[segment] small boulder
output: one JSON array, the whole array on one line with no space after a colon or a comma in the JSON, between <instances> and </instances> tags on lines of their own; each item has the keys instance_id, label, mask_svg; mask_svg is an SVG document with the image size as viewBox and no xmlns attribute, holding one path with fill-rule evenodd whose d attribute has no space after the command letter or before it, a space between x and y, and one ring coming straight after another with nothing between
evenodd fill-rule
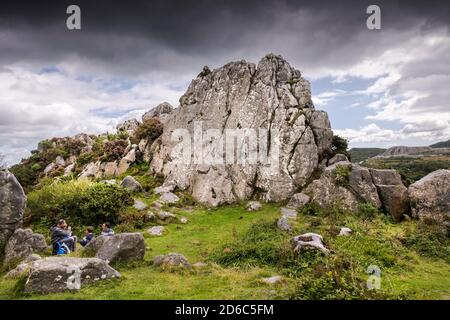
<instances>
[{"instance_id":1,"label":"small boulder","mask_svg":"<svg viewBox=\"0 0 450 320\"><path fill-rule=\"evenodd\" d=\"M183 224L184 224L188 223L188 219L185 217L179 217L179 222Z\"/></svg>"},{"instance_id":2,"label":"small boulder","mask_svg":"<svg viewBox=\"0 0 450 320\"><path fill-rule=\"evenodd\" d=\"M261 209L262 207L261 203L257 201L249 201L246 207L247 212L248 211L256 211Z\"/></svg>"},{"instance_id":3,"label":"small boulder","mask_svg":"<svg viewBox=\"0 0 450 320\"><path fill-rule=\"evenodd\" d=\"M177 253L168 253L170 254L156 256L153 261L155 266L158 267L167 268L171 268L176 267L174 268L192 269L192 266L184 256L184 255Z\"/></svg>"},{"instance_id":4,"label":"small boulder","mask_svg":"<svg viewBox=\"0 0 450 320\"><path fill-rule=\"evenodd\" d=\"M285 217L289 219L296 219L297 217L297 211L289 208L283 207L282 206L281 211L282 217Z\"/></svg>"},{"instance_id":5,"label":"small boulder","mask_svg":"<svg viewBox=\"0 0 450 320\"><path fill-rule=\"evenodd\" d=\"M122 181L120 185L124 188L125 188L132 192L140 192L142 191L142 187L140 183L134 178L131 176L126 176Z\"/></svg>"},{"instance_id":6,"label":"small boulder","mask_svg":"<svg viewBox=\"0 0 450 320\"><path fill-rule=\"evenodd\" d=\"M172 213L165 211L161 211L157 213L157 215L158 219L163 221L166 222L170 222L174 221L177 217Z\"/></svg>"},{"instance_id":7,"label":"small boulder","mask_svg":"<svg viewBox=\"0 0 450 320\"><path fill-rule=\"evenodd\" d=\"M143 201L134 199L134 202L133 207L138 210L140 211L144 210L148 207Z\"/></svg>"},{"instance_id":8,"label":"small boulder","mask_svg":"<svg viewBox=\"0 0 450 320\"><path fill-rule=\"evenodd\" d=\"M378 185L377 188L381 201L385 210L392 216L394 220L398 222L402 220L404 216L408 214L410 210L409 202L408 189L403 185Z\"/></svg>"},{"instance_id":9,"label":"small boulder","mask_svg":"<svg viewBox=\"0 0 450 320\"><path fill-rule=\"evenodd\" d=\"M63 167L65 166L66 162L63 157L59 156L57 156L55 160L55 164L58 166Z\"/></svg>"},{"instance_id":10,"label":"small boulder","mask_svg":"<svg viewBox=\"0 0 450 320\"><path fill-rule=\"evenodd\" d=\"M5 254L3 263L3 267L6 269L14 267L26 258L31 255L35 252L41 252L47 250L47 246L44 235L39 234L35 233L30 229L22 229L18 228L13 234L10 238L5 248Z\"/></svg>"},{"instance_id":11,"label":"small boulder","mask_svg":"<svg viewBox=\"0 0 450 320\"><path fill-rule=\"evenodd\" d=\"M96 238L97 243L92 244L89 248L94 250L98 248L95 253L95 257L107 261L111 264L122 262L127 263L125 262L139 261L144 259L145 251L146 249L144 237L141 233L122 233L111 236L103 236ZM97 239L102 238L102 241Z\"/></svg>"},{"instance_id":12,"label":"small boulder","mask_svg":"<svg viewBox=\"0 0 450 320\"><path fill-rule=\"evenodd\" d=\"M263 278L262 281L263 282L269 285L273 285L277 284L282 283L284 282L284 278L282 276L276 275L271 277Z\"/></svg>"},{"instance_id":13,"label":"small boulder","mask_svg":"<svg viewBox=\"0 0 450 320\"><path fill-rule=\"evenodd\" d=\"M292 228L287 217L283 216L277 220L277 226L280 230L288 232L292 231Z\"/></svg>"},{"instance_id":14,"label":"small boulder","mask_svg":"<svg viewBox=\"0 0 450 320\"><path fill-rule=\"evenodd\" d=\"M0 170L0 254L1 254L9 238L14 232L18 228L22 226L23 216L27 198L22 187L13 174L6 170Z\"/></svg>"},{"instance_id":15,"label":"small boulder","mask_svg":"<svg viewBox=\"0 0 450 320\"><path fill-rule=\"evenodd\" d=\"M48 174L56 168L56 164L52 162L53 163L48 164L45 168L43 172L43 173L47 175Z\"/></svg>"},{"instance_id":16,"label":"small boulder","mask_svg":"<svg viewBox=\"0 0 450 320\"><path fill-rule=\"evenodd\" d=\"M158 187L154 189L154 193L160 195L158 194L168 193L174 191L175 187L175 185L173 184L169 184L165 185Z\"/></svg>"},{"instance_id":17,"label":"small boulder","mask_svg":"<svg viewBox=\"0 0 450 320\"><path fill-rule=\"evenodd\" d=\"M162 236L164 232L165 229L164 226L154 226L147 230L150 235L155 236Z\"/></svg>"},{"instance_id":18,"label":"small boulder","mask_svg":"<svg viewBox=\"0 0 450 320\"><path fill-rule=\"evenodd\" d=\"M419 180L409 186L408 191L411 206L412 216L423 220L431 220L443 225L448 229L450 229L450 170L442 169L431 173Z\"/></svg>"},{"instance_id":19,"label":"small boulder","mask_svg":"<svg viewBox=\"0 0 450 320\"><path fill-rule=\"evenodd\" d=\"M328 164L329 166L334 164L338 162L344 161L348 161L348 159L345 155L341 154L336 154L336 155L332 157L332 158L328 160Z\"/></svg>"},{"instance_id":20,"label":"small boulder","mask_svg":"<svg viewBox=\"0 0 450 320\"><path fill-rule=\"evenodd\" d=\"M64 176L69 176L72 172L73 174L73 172L75 168L75 163L71 163L73 164L69 164L64 170Z\"/></svg>"},{"instance_id":21,"label":"small boulder","mask_svg":"<svg viewBox=\"0 0 450 320\"><path fill-rule=\"evenodd\" d=\"M164 204L174 204L178 202L180 200L178 196L171 192L167 192L162 194L159 200L161 202Z\"/></svg>"},{"instance_id":22,"label":"small boulder","mask_svg":"<svg viewBox=\"0 0 450 320\"><path fill-rule=\"evenodd\" d=\"M120 278L120 273L109 266L107 262L96 258L49 257L35 261L31 263L27 272L28 276L24 286L24 293L39 293L44 294L78 290L87 285L93 284L99 281L116 278Z\"/></svg>"},{"instance_id":23,"label":"small boulder","mask_svg":"<svg viewBox=\"0 0 450 320\"><path fill-rule=\"evenodd\" d=\"M350 228L346 227L342 227L339 232L338 236L349 236L351 235L353 231Z\"/></svg>"},{"instance_id":24,"label":"small boulder","mask_svg":"<svg viewBox=\"0 0 450 320\"><path fill-rule=\"evenodd\" d=\"M298 209L302 207L310 201L310 197L307 195L303 193L295 193L291 198L288 204L288 207L291 208Z\"/></svg>"},{"instance_id":25,"label":"small boulder","mask_svg":"<svg viewBox=\"0 0 450 320\"><path fill-rule=\"evenodd\" d=\"M323 242L323 238L321 235L314 233L306 233L298 236L295 236L292 240L292 242L294 249L293 251L296 253L300 253L302 251L306 249L311 249L318 250L327 255L331 252L325 247L325 246Z\"/></svg>"}]
</instances>

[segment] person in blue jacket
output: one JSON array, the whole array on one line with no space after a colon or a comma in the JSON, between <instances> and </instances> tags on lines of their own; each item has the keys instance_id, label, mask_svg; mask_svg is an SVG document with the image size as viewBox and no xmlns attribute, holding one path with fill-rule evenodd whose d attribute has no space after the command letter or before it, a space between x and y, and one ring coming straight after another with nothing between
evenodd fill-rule
<instances>
[{"instance_id":1,"label":"person in blue jacket","mask_svg":"<svg viewBox=\"0 0 450 320\"><path fill-rule=\"evenodd\" d=\"M78 242L84 247L95 237L93 228L91 227L87 227L85 231L85 235L83 239Z\"/></svg>"}]
</instances>

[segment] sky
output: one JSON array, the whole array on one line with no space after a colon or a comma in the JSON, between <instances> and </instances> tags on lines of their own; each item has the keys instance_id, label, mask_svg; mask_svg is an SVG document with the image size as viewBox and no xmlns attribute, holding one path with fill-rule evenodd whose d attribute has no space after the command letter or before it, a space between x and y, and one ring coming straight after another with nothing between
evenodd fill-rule
<instances>
[{"instance_id":1,"label":"sky","mask_svg":"<svg viewBox=\"0 0 450 320\"><path fill-rule=\"evenodd\" d=\"M306 78L311 81L313 98L316 108L328 112L334 132L348 139L351 147L388 147L396 145L427 145L450 138L450 4L445 1L306 1L272 0L222 1L216 0L148 1L39 1L3 0L0 6L0 149L9 164L16 163L37 147L37 142L47 138L68 136L83 132L91 133L112 132L118 122L139 116L164 100L175 106L192 79L207 65L212 69L231 61L244 59L256 63L267 53L280 54ZM76 3L81 9L81 30L68 30L66 26L66 7ZM375 3L381 8L381 30L370 30L366 27L367 7Z\"/></svg>"}]
</instances>

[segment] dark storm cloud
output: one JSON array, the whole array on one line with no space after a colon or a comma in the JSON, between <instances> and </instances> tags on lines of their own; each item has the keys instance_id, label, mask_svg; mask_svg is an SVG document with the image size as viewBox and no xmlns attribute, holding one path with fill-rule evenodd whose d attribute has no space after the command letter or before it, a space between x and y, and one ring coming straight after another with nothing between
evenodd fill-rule
<instances>
[{"instance_id":1,"label":"dark storm cloud","mask_svg":"<svg viewBox=\"0 0 450 320\"><path fill-rule=\"evenodd\" d=\"M108 71L133 74L148 70L172 70L187 71L198 70L201 64L217 64L236 58L258 59L269 51L291 56L312 67L318 60L322 65L351 64L353 56L360 56L380 49L379 45L396 39L391 37L380 38L381 32L370 32L365 27L366 9L369 4L377 3L382 9L383 30L406 30L421 24L423 30L448 25L450 14L449 5L442 1L308 1L270 0L248 1L208 1L204 0L186 1L2 1L0 13L0 62L7 63L26 61L47 61L52 64L71 56L89 60ZM78 4L82 11L82 31L68 31L65 27L66 9L69 4ZM355 40L363 34L365 39Z\"/></svg>"}]
</instances>

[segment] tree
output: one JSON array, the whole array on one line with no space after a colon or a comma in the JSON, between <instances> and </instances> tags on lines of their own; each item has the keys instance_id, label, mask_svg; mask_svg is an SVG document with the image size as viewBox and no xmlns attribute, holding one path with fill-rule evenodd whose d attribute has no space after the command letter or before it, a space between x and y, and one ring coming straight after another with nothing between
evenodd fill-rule
<instances>
[{"instance_id":1,"label":"tree","mask_svg":"<svg viewBox=\"0 0 450 320\"><path fill-rule=\"evenodd\" d=\"M350 160L350 155L347 150L348 148L348 140L344 138L337 135L334 135L332 141L332 150L334 155L340 153L346 155Z\"/></svg>"}]
</instances>

